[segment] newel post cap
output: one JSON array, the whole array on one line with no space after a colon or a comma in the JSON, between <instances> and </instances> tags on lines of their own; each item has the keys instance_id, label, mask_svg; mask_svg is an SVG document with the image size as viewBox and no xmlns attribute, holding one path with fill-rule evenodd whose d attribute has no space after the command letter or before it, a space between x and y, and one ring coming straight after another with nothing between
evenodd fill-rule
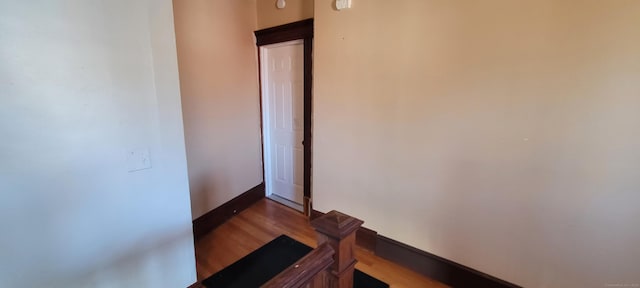
<instances>
[{"instance_id":1,"label":"newel post cap","mask_svg":"<svg viewBox=\"0 0 640 288\"><path fill-rule=\"evenodd\" d=\"M348 236L353 233L364 223L363 221L343 213L333 210L326 214L311 221L311 225L319 232L328 236L338 239L342 239Z\"/></svg>"}]
</instances>

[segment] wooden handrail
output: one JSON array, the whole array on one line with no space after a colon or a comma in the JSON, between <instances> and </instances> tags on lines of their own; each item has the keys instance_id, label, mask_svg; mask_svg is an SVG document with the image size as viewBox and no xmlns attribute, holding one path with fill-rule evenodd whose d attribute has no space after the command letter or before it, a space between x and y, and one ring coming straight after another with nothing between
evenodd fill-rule
<instances>
[{"instance_id":1,"label":"wooden handrail","mask_svg":"<svg viewBox=\"0 0 640 288\"><path fill-rule=\"evenodd\" d=\"M294 264L262 286L270 288L286 287L291 288L353 288L353 274L357 261L354 254L356 231L362 225L363 221L334 210L312 221L311 224L317 232L318 247Z\"/></svg>"},{"instance_id":2,"label":"wooden handrail","mask_svg":"<svg viewBox=\"0 0 640 288\"><path fill-rule=\"evenodd\" d=\"M328 243L325 243L314 250L260 287L265 288L296 288L312 286L312 287L317 286L313 283L319 284L323 282L322 273L333 264L334 260L333 259L334 251Z\"/></svg>"},{"instance_id":3,"label":"wooden handrail","mask_svg":"<svg viewBox=\"0 0 640 288\"><path fill-rule=\"evenodd\" d=\"M356 231L362 225L363 221L336 211L332 211L310 222L317 232L318 247L260 287L267 288L349 288L353 288L353 274L357 261L354 254ZM205 286L198 282L188 288L204 288Z\"/></svg>"}]
</instances>

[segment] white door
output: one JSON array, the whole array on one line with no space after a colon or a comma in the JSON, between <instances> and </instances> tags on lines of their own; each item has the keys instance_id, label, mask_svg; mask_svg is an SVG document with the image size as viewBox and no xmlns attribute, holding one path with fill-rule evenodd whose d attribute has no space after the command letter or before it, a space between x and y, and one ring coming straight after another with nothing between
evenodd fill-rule
<instances>
[{"instance_id":1,"label":"white door","mask_svg":"<svg viewBox=\"0 0 640 288\"><path fill-rule=\"evenodd\" d=\"M302 210L304 188L304 156L302 143L304 135L304 58L303 41L297 40L261 47L261 68L264 140L266 189L267 195L276 200L284 200L291 203L283 203Z\"/></svg>"}]
</instances>

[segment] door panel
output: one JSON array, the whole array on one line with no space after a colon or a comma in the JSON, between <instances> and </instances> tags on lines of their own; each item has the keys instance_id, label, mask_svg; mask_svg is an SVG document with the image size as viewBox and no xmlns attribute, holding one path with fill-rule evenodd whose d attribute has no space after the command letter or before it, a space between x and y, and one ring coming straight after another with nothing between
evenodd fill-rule
<instances>
[{"instance_id":1,"label":"door panel","mask_svg":"<svg viewBox=\"0 0 640 288\"><path fill-rule=\"evenodd\" d=\"M269 113L264 125L268 125L269 143L265 143L265 148L269 150L266 169L271 169L271 173L266 173L268 185L267 189L271 189L271 193L299 204L303 204L304 182L304 149L302 143L304 135L304 67L303 44L299 41L294 43L265 48L264 59L268 65L267 75L262 75L269 92L262 96L267 98Z\"/></svg>"}]
</instances>

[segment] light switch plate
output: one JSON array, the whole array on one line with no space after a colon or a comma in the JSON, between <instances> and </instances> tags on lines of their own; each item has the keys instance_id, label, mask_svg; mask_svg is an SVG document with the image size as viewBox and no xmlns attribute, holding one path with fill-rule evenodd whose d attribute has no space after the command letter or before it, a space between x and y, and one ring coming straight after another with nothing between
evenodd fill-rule
<instances>
[{"instance_id":1,"label":"light switch plate","mask_svg":"<svg viewBox=\"0 0 640 288\"><path fill-rule=\"evenodd\" d=\"M128 172L133 172L141 170L149 169L152 167L151 162L149 150L148 148L139 148L128 151L127 156L127 162Z\"/></svg>"}]
</instances>

